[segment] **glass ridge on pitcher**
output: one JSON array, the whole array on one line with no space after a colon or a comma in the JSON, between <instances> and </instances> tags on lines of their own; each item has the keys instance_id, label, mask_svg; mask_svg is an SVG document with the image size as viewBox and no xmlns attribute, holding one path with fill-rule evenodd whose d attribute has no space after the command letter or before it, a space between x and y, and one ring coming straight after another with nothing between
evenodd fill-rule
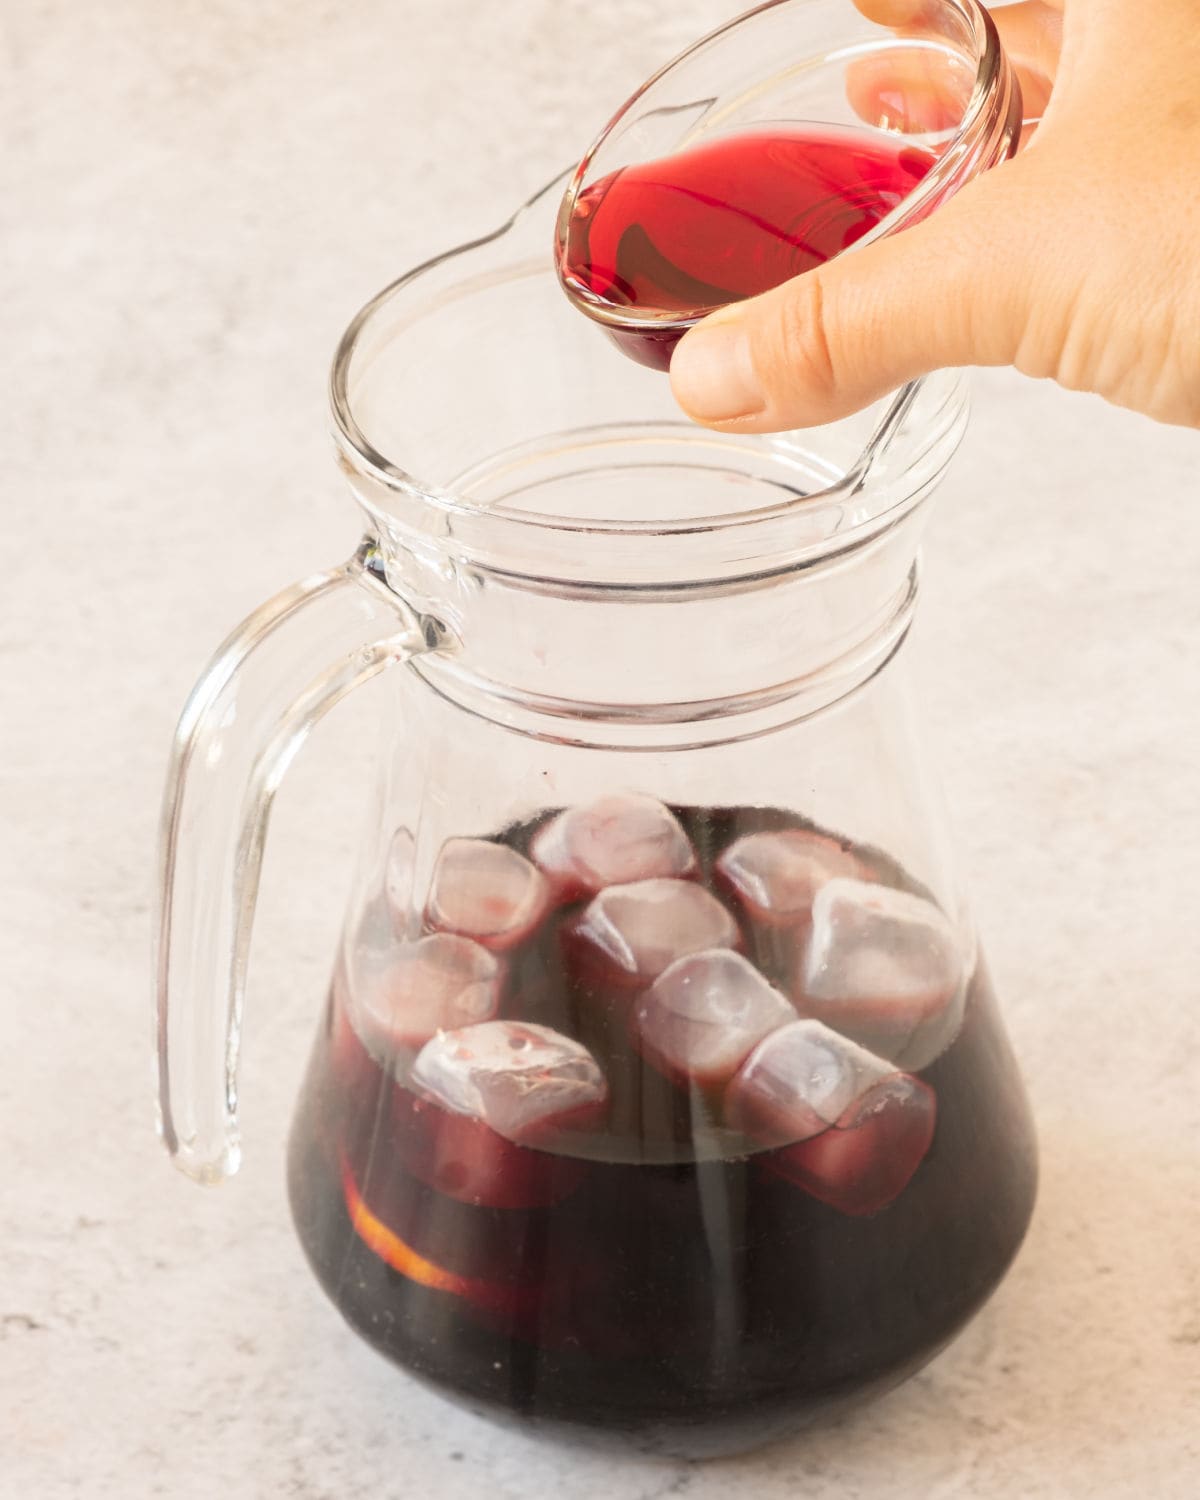
<instances>
[{"instance_id":1,"label":"glass ridge on pitcher","mask_svg":"<svg viewBox=\"0 0 1200 1500\"><path fill-rule=\"evenodd\" d=\"M1020 1245L1033 1207L1037 1164L1028 1110L954 872L897 656L917 602L915 556L931 493L963 436L966 394L956 373L931 376L855 418L810 432L753 437L702 432L679 416L662 376L622 360L565 301L545 245L561 179L493 236L433 261L383 291L352 322L334 361L333 400L339 458L366 521L367 538L350 562L281 594L230 637L184 710L167 791L158 980L161 1127L172 1156L194 1178L218 1182L238 1166L237 1057L254 895L270 802L283 770L313 722L358 682L389 669L379 769L339 956L291 1134L287 1178L296 1230L316 1277L351 1327L407 1371L498 1417L656 1452L701 1457L751 1447L886 1390L932 1358L994 1290ZM734 24L741 44L793 61L774 84L698 77L725 58L708 38L633 100L631 121L667 152L708 116L820 120L838 129L844 62L896 41L841 0L781 0ZM1011 150L1017 106L989 24L971 0L943 0L923 44L983 81L923 179L944 194Z\"/></svg>"}]
</instances>

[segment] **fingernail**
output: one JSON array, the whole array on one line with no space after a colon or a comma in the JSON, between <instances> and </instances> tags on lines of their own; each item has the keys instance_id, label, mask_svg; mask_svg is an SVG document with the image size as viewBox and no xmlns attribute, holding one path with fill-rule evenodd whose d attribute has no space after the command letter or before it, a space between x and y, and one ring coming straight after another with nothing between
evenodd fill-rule
<instances>
[{"instance_id":1,"label":"fingernail","mask_svg":"<svg viewBox=\"0 0 1200 1500\"><path fill-rule=\"evenodd\" d=\"M688 414L702 421L727 421L764 412L767 403L754 369L749 340L743 327L737 319L702 324L690 331L677 346L671 362L670 375L674 396Z\"/></svg>"}]
</instances>

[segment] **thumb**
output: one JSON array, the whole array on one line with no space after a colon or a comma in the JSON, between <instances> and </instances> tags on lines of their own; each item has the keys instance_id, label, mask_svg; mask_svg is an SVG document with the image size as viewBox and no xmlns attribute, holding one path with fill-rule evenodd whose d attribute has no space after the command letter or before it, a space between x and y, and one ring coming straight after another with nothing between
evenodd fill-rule
<instances>
[{"instance_id":1,"label":"thumb","mask_svg":"<svg viewBox=\"0 0 1200 1500\"><path fill-rule=\"evenodd\" d=\"M1034 297L1030 235L1021 226L1037 220L1038 200L1027 188L1020 158L971 183L924 222L821 265L764 294L720 310L690 330L674 351L670 375L674 395L687 414L702 424L742 431L772 431L817 425L849 414L919 375L945 366L1013 363L1018 353Z\"/></svg>"}]
</instances>

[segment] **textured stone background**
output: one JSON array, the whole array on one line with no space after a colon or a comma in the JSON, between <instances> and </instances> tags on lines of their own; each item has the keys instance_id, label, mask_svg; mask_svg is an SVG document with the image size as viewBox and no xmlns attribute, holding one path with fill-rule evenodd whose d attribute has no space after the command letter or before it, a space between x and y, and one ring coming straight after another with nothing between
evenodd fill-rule
<instances>
[{"instance_id":1,"label":"textured stone background","mask_svg":"<svg viewBox=\"0 0 1200 1500\"><path fill-rule=\"evenodd\" d=\"M1200 884L1199 439L999 374L977 381L977 417L927 545L927 598L912 650L977 909L1043 1133L1044 1187L1034 1230L1015 1272L975 1326L923 1376L861 1416L762 1455L698 1469L597 1458L499 1433L407 1382L345 1331L302 1266L284 1205L280 1159L287 1115L322 991L353 851L374 701L370 689L321 729L279 800L256 947L243 1079L248 1166L228 1189L204 1194L171 1172L153 1137L149 1081L148 916L158 795L170 731L187 689L212 646L260 597L351 550L357 530L325 441L324 377L335 336L364 296L415 260L494 222L555 171L647 69L726 12L712 3L436 0L173 0L25 0L0 9L0 399L4 440L0 630L0 1492L35 1498L494 1497L837 1497L1192 1497L1200 1484L1200 936L1194 896Z\"/></svg>"}]
</instances>

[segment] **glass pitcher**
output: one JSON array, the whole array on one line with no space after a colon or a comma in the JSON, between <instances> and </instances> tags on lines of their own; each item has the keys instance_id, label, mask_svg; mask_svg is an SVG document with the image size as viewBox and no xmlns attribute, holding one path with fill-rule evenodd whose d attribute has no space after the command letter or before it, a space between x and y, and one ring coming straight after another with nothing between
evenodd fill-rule
<instances>
[{"instance_id":1,"label":"glass pitcher","mask_svg":"<svg viewBox=\"0 0 1200 1500\"><path fill-rule=\"evenodd\" d=\"M338 459L364 517L367 536L349 563L283 592L228 638L195 690L181 718L167 791L157 972L161 1134L179 1167L215 1183L238 1168L237 1060L250 931L268 810L281 776L315 720L354 686L387 668L392 691L357 878L290 1144L289 1185L296 1228L316 1276L351 1327L403 1367L476 1408L672 1453L704 1455L747 1447L897 1383L943 1347L997 1285L1021 1242L1033 1207L1036 1157L1027 1106L987 981L909 709L900 654L917 599L916 553L930 497L964 432L967 398L957 373L939 373L844 423L776 436L714 435L681 419L662 376L625 360L560 294L550 249L560 178L494 235L430 262L383 291L354 319L338 351L331 383ZM1011 111L989 40L970 58L989 82L960 144L960 177L1011 145ZM824 54L788 86L826 89L842 64Z\"/></svg>"}]
</instances>

